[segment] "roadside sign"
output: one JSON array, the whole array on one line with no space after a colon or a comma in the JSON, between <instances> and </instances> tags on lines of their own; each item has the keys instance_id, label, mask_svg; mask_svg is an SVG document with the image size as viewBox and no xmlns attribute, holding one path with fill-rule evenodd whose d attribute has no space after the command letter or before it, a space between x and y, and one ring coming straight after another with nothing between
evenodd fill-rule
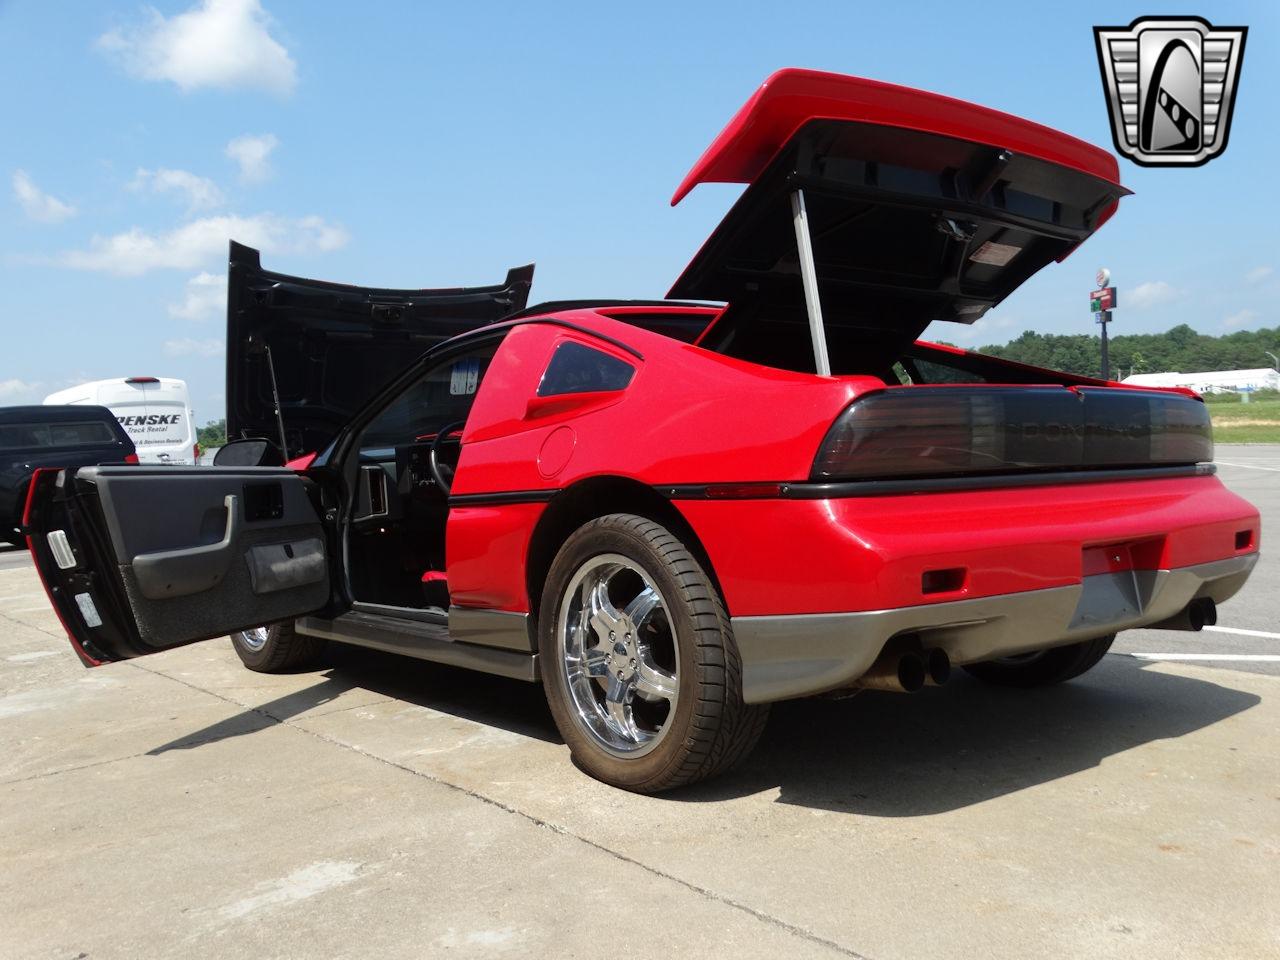
<instances>
[{"instance_id":1,"label":"roadside sign","mask_svg":"<svg viewBox=\"0 0 1280 960\"><path fill-rule=\"evenodd\" d=\"M1109 269L1100 267L1095 277L1097 288L1090 293L1090 308L1096 324L1100 325L1100 359L1101 375L1103 380L1110 380L1110 367L1107 329L1111 319L1111 310L1117 306L1116 288L1109 285L1111 277Z\"/></svg>"}]
</instances>

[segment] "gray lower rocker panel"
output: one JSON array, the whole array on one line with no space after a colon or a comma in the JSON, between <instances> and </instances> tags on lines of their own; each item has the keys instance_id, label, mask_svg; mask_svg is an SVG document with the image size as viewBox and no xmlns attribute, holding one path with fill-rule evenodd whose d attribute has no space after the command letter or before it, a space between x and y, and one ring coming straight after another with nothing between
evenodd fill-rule
<instances>
[{"instance_id":1,"label":"gray lower rocker panel","mask_svg":"<svg viewBox=\"0 0 1280 960\"><path fill-rule=\"evenodd\" d=\"M904 633L920 634L926 647L944 649L954 664L964 664L1035 651L1156 623L1175 615L1194 599L1209 597L1219 604L1238 592L1258 559L1257 552L1205 564L1169 570L1129 571L1085 577L1078 585L884 610L826 614L732 617L733 630L743 663L743 694L747 703L762 703L817 694L847 686L866 672L889 639Z\"/></svg>"},{"instance_id":2,"label":"gray lower rocker panel","mask_svg":"<svg viewBox=\"0 0 1280 960\"><path fill-rule=\"evenodd\" d=\"M443 625L433 624L360 612L350 612L334 619L304 617L296 621L295 628L298 633L531 682L540 680L537 655L455 641Z\"/></svg>"},{"instance_id":3,"label":"gray lower rocker panel","mask_svg":"<svg viewBox=\"0 0 1280 960\"><path fill-rule=\"evenodd\" d=\"M536 646L529 628L529 614L523 613L461 607L454 605L449 608L448 625L449 634L456 641L513 650L528 654L535 651Z\"/></svg>"}]
</instances>

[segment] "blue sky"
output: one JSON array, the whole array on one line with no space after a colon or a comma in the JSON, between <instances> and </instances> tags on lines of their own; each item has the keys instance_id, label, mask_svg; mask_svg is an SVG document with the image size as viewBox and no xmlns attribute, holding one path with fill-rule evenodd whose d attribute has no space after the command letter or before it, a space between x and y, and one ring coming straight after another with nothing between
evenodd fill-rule
<instances>
[{"instance_id":1,"label":"blue sky","mask_svg":"<svg viewBox=\"0 0 1280 960\"><path fill-rule=\"evenodd\" d=\"M1125 4L726 4L414 3L323 4L312 0L221 0L49 2L0 0L1 137L0 142L0 403L39 402L47 392L88 379L141 373L188 379L199 422L222 415L225 254L227 236L265 247L264 264L273 269L363 285L440 286L497 282L511 265L537 261L534 298L661 296L742 188L704 185L674 210L667 205L675 186L712 137L766 75L783 65L812 67L918 86L1026 116L1111 148L1091 28L1173 10ZM1112 332L1157 331L1184 321L1209 334L1279 324L1280 266L1280 76L1276 4L1207 4L1191 10L1217 24L1250 26L1229 150L1206 166L1190 170L1144 169L1122 159L1122 179L1134 192L1111 223L1063 264L1045 269L973 329L948 325L930 334L969 345L1006 340L1021 331L1092 332L1086 297L1099 264L1110 266L1122 300Z\"/></svg>"}]
</instances>

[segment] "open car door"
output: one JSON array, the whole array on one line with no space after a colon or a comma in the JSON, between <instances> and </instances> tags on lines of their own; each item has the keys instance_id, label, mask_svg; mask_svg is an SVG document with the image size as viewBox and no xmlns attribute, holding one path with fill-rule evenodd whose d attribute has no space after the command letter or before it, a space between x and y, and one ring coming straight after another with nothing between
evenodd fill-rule
<instances>
[{"instance_id":1,"label":"open car door","mask_svg":"<svg viewBox=\"0 0 1280 960\"><path fill-rule=\"evenodd\" d=\"M333 573L330 542L315 501L312 481L286 468L108 466L39 471L30 483L25 520L32 556L52 602L80 658L89 666L145 655L259 625L293 619L329 606Z\"/></svg>"}]
</instances>

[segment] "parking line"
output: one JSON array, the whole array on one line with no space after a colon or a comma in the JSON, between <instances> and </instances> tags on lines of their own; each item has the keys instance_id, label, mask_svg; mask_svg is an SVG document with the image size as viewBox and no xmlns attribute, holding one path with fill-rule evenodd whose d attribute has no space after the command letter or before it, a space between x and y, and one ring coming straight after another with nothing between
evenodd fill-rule
<instances>
[{"instance_id":1,"label":"parking line","mask_svg":"<svg viewBox=\"0 0 1280 960\"><path fill-rule=\"evenodd\" d=\"M1267 662L1280 662L1280 655L1260 654L1234 654L1186 653L1139 653L1128 654L1133 657L1146 660L1191 661Z\"/></svg>"},{"instance_id":2,"label":"parking line","mask_svg":"<svg viewBox=\"0 0 1280 960\"><path fill-rule=\"evenodd\" d=\"M1234 634L1269 639L1280 640L1280 633L1246 629L1217 626L1204 626L1203 630L1219 633Z\"/></svg>"},{"instance_id":3,"label":"parking line","mask_svg":"<svg viewBox=\"0 0 1280 960\"><path fill-rule=\"evenodd\" d=\"M1280 468L1272 467L1259 466L1251 464L1245 464L1234 462L1217 460L1216 463L1222 465L1274 472L1280 472Z\"/></svg>"}]
</instances>

